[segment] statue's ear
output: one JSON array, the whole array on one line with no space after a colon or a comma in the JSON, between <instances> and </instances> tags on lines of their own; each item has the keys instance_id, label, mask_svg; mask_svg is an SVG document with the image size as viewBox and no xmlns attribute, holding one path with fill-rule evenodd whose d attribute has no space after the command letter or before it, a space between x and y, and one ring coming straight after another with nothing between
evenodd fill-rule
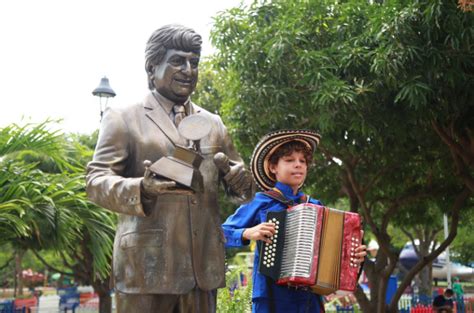
<instances>
[{"instance_id":1,"label":"statue's ear","mask_svg":"<svg viewBox=\"0 0 474 313\"><path fill-rule=\"evenodd\" d=\"M154 66L150 64L147 68L147 72L149 76L150 74L150 76L154 74Z\"/></svg>"}]
</instances>

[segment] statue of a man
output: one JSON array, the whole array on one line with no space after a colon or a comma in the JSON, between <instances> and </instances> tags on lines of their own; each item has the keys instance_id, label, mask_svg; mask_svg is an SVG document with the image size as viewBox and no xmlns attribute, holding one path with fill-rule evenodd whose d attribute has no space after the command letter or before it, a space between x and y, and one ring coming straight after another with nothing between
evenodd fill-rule
<instances>
[{"instance_id":1,"label":"statue of a man","mask_svg":"<svg viewBox=\"0 0 474 313\"><path fill-rule=\"evenodd\" d=\"M142 102L125 108L109 108L105 111L93 160L87 166L87 192L90 199L102 207L120 213L114 242L113 279L119 313L178 312L214 312L216 303L216 289L225 285L224 260L224 240L217 201L218 183L222 179L229 194L239 199L250 199L253 190L251 176L245 169L219 116L209 112L190 101L190 96L196 87L202 38L191 29L178 25L167 25L156 30L147 42L145 67L148 75L150 92ZM204 159L199 168L203 176L204 188L203 192L194 192L172 181L153 176L148 168L153 161L172 155L176 145L186 146L187 142L177 130L177 125L183 116L197 113L206 117L211 125L211 132L200 141L200 151ZM220 166L221 172L212 159L217 152L225 153L231 162Z\"/></svg>"}]
</instances>

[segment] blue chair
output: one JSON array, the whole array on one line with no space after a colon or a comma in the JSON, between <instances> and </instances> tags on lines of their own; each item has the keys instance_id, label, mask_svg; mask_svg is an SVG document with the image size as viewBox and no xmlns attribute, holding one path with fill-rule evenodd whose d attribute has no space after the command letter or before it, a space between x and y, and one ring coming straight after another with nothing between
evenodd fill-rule
<instances>
[{"instance_id":1,"label":"blue chair","mask_svg":"<svg viewBox=\"0 0 474 313\"><path fill-rule=\"evenodd\" d=\"M74 312L76 307L80 306L80 297L79 293L70 293L72 294L68 294L60 295L60 299L59 304L60 311L71 310Z\"/></svg>"},{"instance_id":2,"label":"blue chair","mask_svg":"<svg viewBox=\"0 0 474 313\"><path fill-rule=\"evenodd\" d=\"M66 288L57 288L57 293L59 296L67 294L74 294L78 293L77 288L78 287L68 287Z\"/></svg>"},{"instance_id":3,"label":"blue chair","mask_svg":"<svg viewBox=\"0 0 474 313\"><path fill-rule=\"evenodd\" d=\"M0 313L12 313L14 309L14 301L12 300L8 300L4 301L1 301L0 304Z\"/></svg>"},{"instance_id":4,"label":"blue chair","mask_svg":"<svg viewBox=\"0 0 474 313\"><path fill-rule=\"evenodd\" d=\"M354 313L354 309L353 306L349 306L345 307L336 306L336 312L347 313Z\"/></svg>"}]
</instances>

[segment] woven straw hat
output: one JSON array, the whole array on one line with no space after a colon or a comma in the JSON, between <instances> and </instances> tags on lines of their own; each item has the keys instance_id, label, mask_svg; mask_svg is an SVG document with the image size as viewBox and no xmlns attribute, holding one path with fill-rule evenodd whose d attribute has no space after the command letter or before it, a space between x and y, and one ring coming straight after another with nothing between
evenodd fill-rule
<instances>
[{"instance_id":1,"label":"woven straw hat","mask_svg":"<svg viewBox=\"0 0 474 313\"><path fill-rule=\"evenodd\" d=\"M279 130L267 134L260 140L253 152L250 164L251 166L251 171L255 181L259 188L266 190L273 188L276 183L275 179L272 176L269 167L269 157L282 145L291 141L299 141L303 143L314 153L321 137L318 133L310 130Z\"/></svg>"}]
</instances>

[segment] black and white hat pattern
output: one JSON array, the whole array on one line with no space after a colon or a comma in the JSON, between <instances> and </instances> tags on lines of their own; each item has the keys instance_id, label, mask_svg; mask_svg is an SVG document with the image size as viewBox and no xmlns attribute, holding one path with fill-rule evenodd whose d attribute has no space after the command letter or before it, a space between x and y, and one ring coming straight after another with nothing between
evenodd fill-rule
<instances>
[{"instance_id":1,"label":"black and white hat pattern","mask_svg":"<svg viewBox=\"0 0 474 313\"><path fill-rule=\"evenodd\" d=\"M251 160L251 171L255 181L259 188L266 190L273 188L276 183L275 179L272 176L269 167L269 157L282 145L291 141L299 141L303 143L314 153L321 137L318 133L310 130L279 130L267 134L260 140L253 152Z\"/></svg>"}]
</instances>

